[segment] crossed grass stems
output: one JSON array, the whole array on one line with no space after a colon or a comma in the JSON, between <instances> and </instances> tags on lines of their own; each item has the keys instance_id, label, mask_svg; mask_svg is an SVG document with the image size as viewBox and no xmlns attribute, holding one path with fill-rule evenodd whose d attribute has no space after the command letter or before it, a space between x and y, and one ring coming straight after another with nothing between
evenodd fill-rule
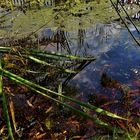
<instances>
[{"instance_id":1,"label":"crossed grass stems","mask_svg":"<svg viewBox=\"0 0 140 140\"><path fill-rule=\"evenodd\" d=\"M7 103L6 99L5 94L3 91L3 77L6 77L11 80L21 85L23 85L33 91L63 106L64 107L66 107L87 119L89 119L98 124L109 129L113 130L114 128L108 124L84 112L79 110L72 106L67 103L67 101L72 102L80 106L96 112L97 113L108 116L112 118L124 120L128 120L127 119L100 108L97 107L87 103L82 102L68 96L64 95L62 91L63 89L60 83L58 92L54 91L28 80L23 78L18 75L20 74L15 74L9 70L6 70L4 64L5 64L4 59L1 58L0 63L0 95L2 99L3 105L3 110L5 115L5 119L6 121L10 139L14 139L13 135L7 107ZM96 59L93 57L80 57L58 53L34 50L28 50L28 55L24 52L16 50L16 52L11 51L11 54L14 55L22 57L21 59L25 58L27 61L31 61L47 67L55 68L63 73L67 75L74 75L78 73L86 65L90 62L94 61ZM78 65L78 67L69 69L65 68L62 68L64 67L59 64L62 63L68 63L68 64L70 68L70 62L77 61L76 65ZM6 54L10 54L9 53L12 48L8 47L0 47L0 52ZM47 58L52 60L53 61L57 61L58 64L54 65L47 62L39 58ZM55 98L49 94L50 92L52 95L56 95L60 97L62 98Z\"/></svg>"},{"instance_id":2,"label":"crossed grass stems","mask_svg":"<svg viewBox=\"0 0 140 140\"><path fill-rule=\"evenodd\" d=\"M70 97L63 94L63 86L65 86L71 78L83 69L91 62L95 60L95 58L93 57L80 57L53 52L48 52L44 51L34 50L27 49L26 51L15 49L11 47L2 47L1 45L0 49L0 53L3 54L8 54L9 56L9 52L11 52L10 54L19 58L22 62L25 60L31 62L33 62L38 65L48 67L52 69L56 69L58 71L62 73L67 77L63 85L62 84L58 84L58 92L52 90L43 86L42 86L20 76L16 72L11 70L11 71L6 69L6 63L4 59L2 57L0 60L0 96L2 99L3 109L6 122L10 140L14 140L9 114L7 106L8 104L6 100L5 94L3 91L3 77L6 77L11 80L20 85L23 85L33 91L63 106L64 107L68 108L73 111L79 115L83 116L84 118L92 120L95 123L101 126L106 127L111 130L114 131L120 132L120 129L118 129L100 120L96 117L94 117L83 111L79 110L72 106L67 103L67 101L72 102L78 105L79 106L103 115L108 116L112 118L119 119L126 121L127 121L127 119L110 112L103 109L87 103L82 102ZM55 98L49 94L56 95L62 98ZM46 62L48 61L46 60L50 60L55 63ZM11 5L11 9L13 9L12 4ZM36 74L36 71L29 71L31 72L35 72ZM27 72L27 69L25 69L25 72Z\"/></svg>"}]
</instances>

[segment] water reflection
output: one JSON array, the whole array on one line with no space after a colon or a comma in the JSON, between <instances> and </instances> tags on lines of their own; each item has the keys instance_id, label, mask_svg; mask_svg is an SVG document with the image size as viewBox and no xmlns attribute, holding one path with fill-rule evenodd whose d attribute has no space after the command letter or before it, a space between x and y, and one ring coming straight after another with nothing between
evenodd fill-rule
<instances>
[{"instance_id":1,"label":"water reflection","mask_svg":"<svg viewBox=\"0 0 140 140\"><path fill-rule=\"evenodd\" d=\"M117 99L121 99L122 98L122 94L121 90L116 88L116 87L109 88L103 87L102 88L101 82L101 78L103 73L105 73L116 81L120 84L127 85L125 86L131 89L129 90L139 90L139 88L139 86L135 84L136 81L140 81L140 68L139 64L140 60L140 50L139 48L132 39L132 37L128 34L127 30L123 28L121 29L117 29L109 25L102 25L100 24L96 26L96 29L89 29L90 32L87 30L86 34L88 34L89 38L86 38L83 47L80 51L83 52L85 47L87 55L88 54L98 56L98 59L93 63L92 63L88 66L71 80L71 84L78 88L81 92L83 97L87 98L89 96L87 95L96 94L102 94L106 95L111 98L114 98L112 92L115 88L116 92L115 98ZM134 35L138 38L139 36L135 30L131 29ZM76 41L73 47L72 48L73 50L75 45L76 47Z\"/></svg>"},{"instance_id":2,"label":"water reflection","mask_svg":"<svg viewBox=\"0 0 140 140\"><path fill-rule=\"evenodd\" d=\"M105 73L121 84L125 84L129 86L133 89L138 89L139 87L135 85L134 81L139 81L140 72L140 68L139 64L140 60L140 54L139 56L140 51L133 40L131 36L129 35L127 30L122 27L117 23L103 24L99 23L95 26L96 25L89 25L91 26L83 29L83 24L81 19L77 19L76 22L78 22L78 28L74 30L67 31L64 19L60 20L61 19L54 18L52 23L54 27L58 27L56 29L50 28L47 26L43 28L38 35L38 47L43 50L53 51L72 54L72 55L85 56L94 56L98 59L83 70L79 73L72 79L70 84L74 86L79 89L85 98L89 95L95 93L107 94L108 96L112 96L112 90L101 86L101 78L104 72ZM129 27L137 39L139 39L139 35L133 27ZM119 99L121 94L118 90L117 93L118 93L115 97ZM45 3L48 5L50 3Z\"/></svg>"},{"instance_id":3,"label":"water reflection","mask_svg":"<svg viewBox=\"0 0 140 140\"><path fill-rule=\"evenodd\" d=\"M138 88L132 82L139 79L139 63L140 59L139 54L139 49L133 41L127 30L120 26L118 23L102 24L101 23L87 28L82 28L82 23L79 19L79 28L73 31L66 31L64 25L57 28L51 28L45 27L40 31L38 39L38 47L43 50L53 51L72 54L72 55L85 56L96 56L97 60L88 66L78 74L71 80L71 84L78 88L84 96L94 93L104 93L111 96L111 92L110 89L107 89L101 86L101 77L103 73L105 73L120 83L129 85L130 83L132 86L132 88ZM139 39L139 35L131 25L130 28L134 35ZM54 20L54 25L56 24L57 20ZM121 98L117 94L116 97Z\"/></svg>"},{"instance_id":4,"label":"water reflection","mask_svg":"<svg viewBox=\"0 0 140 140\"><path fill-rule=\"evenodd\" d=\"M140 68L139 64L140 60L140 49L135 43L130 35L129 35L127 30L116 23L111 24L97 24L97 26L84 29L83 28L75 30L70 32L60 29L53 33L54 37L52 38L57 38L57 42L54 46L57 46L57 47L53 47L53 51L57 51L61 52L66 53L65 48L69 48L71 54L75 55L86 56L94 56L98 59L89 65L83 70L75 76L70 78L71 80L69 84L72 85L80 91L82 97L87 101L90 95L99 94L106 95L110 98L114 98L120 100L121 100L124 95L123 90L139 90L139 86L136 81L140 83ZM107 87L103 86L101 82L104 72L105 73L114 80L110 80L115 82L112 87L112 83ZM137 39L139 39L139 35L134 28L130 25L130 29ZM61 44L59 49L57 43ZM140 106L137 101L137 107ZM61 46L65 46L62 50ZM50 47L46 50L50 51ZM113 93L115 89L115 97ZM121 86L121 88L116 86ZM139 91L136 93L139 94Z\"/></svg>"},{"instance_id":5,"label":"water reflection","mask_svg":"<svg viewBox=\"0 0 140 140\"><path fill-rule=\"evenodd\" d=\"M107 52L112 48L112 44L115 42L119 41L120 26L115 23L111 23L113 24L98 24L94 27L86 28L87 29L81 28L76 29L78 30L72 31L64 31L63 29L59 28L55 31L54 32L50 29L43 29L43 30L40 35L40 39L42 40L46 39L47 40L51 40L48 42L52 43L53 42L60 43L62 48L69 48L72 54L75 55L89 56L90 55L98 57ZM61 51L63 51L62 49Z\"/></svg>"}]
</instances>

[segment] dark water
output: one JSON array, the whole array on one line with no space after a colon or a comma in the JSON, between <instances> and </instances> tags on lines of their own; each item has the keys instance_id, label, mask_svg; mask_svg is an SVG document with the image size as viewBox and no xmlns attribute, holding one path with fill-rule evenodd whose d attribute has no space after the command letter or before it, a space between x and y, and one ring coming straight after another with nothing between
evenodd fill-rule
<instances>
[{"instance_id":1,"label":"dark water","mask_svg":"<svg viewBox=\"0 0 140 140\"><path fill-rule=\"evenodd\" d=\"M85 56L94 56L98 59L89 65L83 70L79 73L70 81L69 85L72 85L79 90L80 93L84 100L88 100L88 96L94 94L99 94L106 95L110 98L114 98L114 95L112 93L113 88L108 88L102 87L101 82L101 77L103 73L105 73L110 77L115 80L119 83L125 85L131 90L139 90L140 83L140 48L134 41L125 28L115 23L111 24L99 24L98 23L96 27L91 27L87 29L84 30L80 29L74 32L69 32L67 33L67 37L70 41L69 42L72 53L73 54ZM133 34L137 39L138 40L140 40L140 36L134 28L130 24L130 29ZM119 90L115 89L115 99L121 100L122 94ZM135 93L137 98L137 107L140 106L139 99L139 92Z\"/></svg>"},{"instance_id":2,"label":"dark water","mask_svg":"<svg viewBox=\"0 0 140 140\"><path fill-rule=\"evenodd\" d=\"M66 32L60 29L57 33L55 31L54 35L57 35L60 40L65 40L66 44L63 45L67 46L70 50L71 54L81 56L94 56L98 59L89 65L72 79L69 84L70 85L79 90L79 91L85 100L88 100L88 96L92 94L101 94L106 95L110 98L112 98L112 91L113 87L109 88L102 87L101 82L101 77L104 72L110 77L115 80L119 83L127 86L131 90L139 90L140 76L140 48L134 41L131 36L128 32L126 28L122 27L117 23L111 23L109 24L98 24L95 26L84 29L83 28L72 31ZM132 25L130 25L130 29L133 34L137 40L140 40L140 36ZM43 36L47 33L47 39L50 33L50 39L53 34L50 29L45 29L45 33L43 30ZM44 46L44 48L52 51L56 51L56 48L51 46L51 44L46 45L48 46ZM118 90L116 90L115 99L121 99L122 93ZM65 52L62 48L59 51L64 53ZM62 46L62 42L56 46L58 46ZM53 42L53 46L57 45Z\"/></svg>"},{"instance_id":3,"label":"dark water","mask_svg":"<svg viewBox=\"0 0 140 140\"><path fill-rule=\"evenodd\" d=\"M122 101L123 95L122 91L116 88L112 87L103 87L101 83L102 76L104 73L106 74L121 85L126 85L131 92L130 93L133 97L128 107L132 106L131 107L132 111L139 110L140 106L140 47L136 44L127 30L127 29L115 22L108 24L101 24L101 23L94 25L85 28L80 26L83 23L79 23L79 27L79 28L71 31L63 28L59 28L55 30L55 31L48 27L44 27L37 37L39 37L39 41L46 40L45 43L41 44L40 49L44 50L61 52L64 53L68 53L72 55L83 56L95 56L97 60L91 63L74 77L69 82L67 86L74 89L69 93L74 92L75 95L71 96L85 102L94 103L95 97L94 95L98 95L101 100L101 104L97 103L93 105L98 105L102 108L116 112L121 114L128 111L128 109L124 107L122 103L115 104L114 100L115 101ZM140 36L132 25L129 25L131 31L138 41L140 41ZM20 98L19 95L17 101L20 101L18 106L23 106L26 102L26 100L23 100L23 96ZM107 103L113 100L113 104L110 104L108 109L104 105L103 98ZM88 129L93 130L90 125ZM5 29L9 30L9 26Z\"/></svg>"},{"instance_id":4,"label":"dark water","mask_svg":"<svg viewBox=\"0 0 140 140\"><path fill-rule=\"evenodd\" d=\"M88 73L90 76L89 80L93 81L94 77L98 77L96 73L106 72L112 76L119 81L124 83L129 82L134 79L139 77L139 73L140 51L139 47L136 44L131 37L126 29L120 29L118 35L112 34L106 41L105 39L100 37L100 40L98 37L93 38L92 41L87 39L87 43L89 43L86 49L87 49L86 53L94 56L98 58L97 59L96 62L92 63L85 71L80 73L86 73L86 71L90 70ZM138 38L138 34L135 32L137 31L133 31L136 35ZM89 50L89 54L88 52Z\"/></svg>"},{"instance_id":5,"label":"dark water","mask_svg":"<svg viewBox=\"0 0 140 140\"><path fill-rule=\"evenodd\" d=\"M41 45L41 49L46 49L50 51L58 51L55 49L60 47L59 51L64 53L68 51L71 55L90 56L95 56L97 59L89 65L72 79L69 84L80 91L78 92L83 96L85 100L88 100L88 96L92 94L99 94L106 95L110 98L113 97L111 88L102 87L101 82L102 73L106 73L110 77L118 82L118 83L127 85L131 90L139 90L140 82L140 47L134 41L127 30L127 29L117 23L104 24L98 23L100 24L92 25L92 24L88 27L84 28L79 20L79 28L71 31L66 29L61 29L61 27L54 31L48 27L44 27L39 35L39 39L41 40L45 38L49 43ZM129 25L131 31L138 41L140 40L140 36L132 25ZM120 99L122 95L121 91L116 90L115 98ZM66 47L67 51L63 51L62 47ZM140 99L137 99L137 103L138 101ZM140 103L137 104L140 106Z\"/></svg>"}]
</instances>

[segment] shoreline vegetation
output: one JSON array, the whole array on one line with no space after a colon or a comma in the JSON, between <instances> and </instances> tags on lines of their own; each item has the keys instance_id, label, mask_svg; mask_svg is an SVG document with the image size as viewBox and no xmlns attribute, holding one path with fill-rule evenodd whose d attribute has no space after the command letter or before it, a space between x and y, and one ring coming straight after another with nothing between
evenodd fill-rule
<instances>
[{"instance_id":1,"label":"shoreline vegetation","mask_svg":"<svg viewBox=\"0 0 140 140\"><path fill-rule=\"evenodd\" d=\"M107 36L112 36L117 33L122 27L117 24L112 24L115 20L126 27L128 31L134 40L139 46L139 41L131 32L128 25L132 24L139 35L139 31L134 20L139 20L138 16L139 12L139 5L138 1L131 3L125 3L113 0L88 0L84 1L80 0L20 0L1 0L0 5L0 92L1 101L0 108L0 139L4 140L8 139L12 140L17 139L40 140L72 140L76 139L83 140L85 139L90 140L95 139L99 140L118 139L138 140L140 137L140 121L139 119L140 111L137 104L139 97L139 88L140 82L137 80L137 89L131 89L131 86L122 83L109 75L102 70L100 70L101 77L98 84L107 91L111 91L111 98L101 93L97 94L91 93L84 97L79 89L69 83L86 68L91 64L99 60L97 56L89 53L84 47L84 43L87 38L85 29L96 33L94 39L99 41L95 46L101 47L103 41L108 39ZM97 52L100 54L104 54L111 49L99 48ZM93 37L92 35L86 45L90 49L90 42ZM121 99L115 98L117 92L121 95ZM90 27L96 27L92 31ZM133 15L137 12L137 17ZM75 40L74 44L71 40ZM85 78L85 86L87 80Z\"/></svg>"}]
</instances>

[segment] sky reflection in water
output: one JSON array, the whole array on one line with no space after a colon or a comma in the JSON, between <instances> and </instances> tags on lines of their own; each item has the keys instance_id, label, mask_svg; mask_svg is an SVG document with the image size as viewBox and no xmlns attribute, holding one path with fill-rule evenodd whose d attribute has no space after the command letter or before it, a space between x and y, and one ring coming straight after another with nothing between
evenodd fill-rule
<instances>
[{"instance_id":1,"label":"sky reflection in water","mask_svg":"<svg viewBox=\"0 0 140 140\"><path fill-rule=\"evenodd\" d=\"M83 42L84 42L81 46L81 49L78 49L74 46L78 45L78 41L71 39L71 42L73 42L73 46L72 48L75 52L74 47L75 47L79 54L89 55L93 55L97 57L97 61L93 62L82 71L73 78L70 83L75 86L82 92L83 96L87 96L89 94L97 93L101 93L106 94L110 96L110 89L103 88L100 83L102 73L106 73L115 80L117 80L119 83L128 85L131 89L138 89L138 85L137 84L140 80L140 49L133 40L126 29L124 28L120 28L118 29L115 27L119 25L103 25L99 24L96 28L95 30L89 29L85 33L85 38ZM132 28L130 28L133 33L138 40L140 37L136 31ZM120 95L116 96L116 97L120 98Z\"/></svg>"}]
</instances>

